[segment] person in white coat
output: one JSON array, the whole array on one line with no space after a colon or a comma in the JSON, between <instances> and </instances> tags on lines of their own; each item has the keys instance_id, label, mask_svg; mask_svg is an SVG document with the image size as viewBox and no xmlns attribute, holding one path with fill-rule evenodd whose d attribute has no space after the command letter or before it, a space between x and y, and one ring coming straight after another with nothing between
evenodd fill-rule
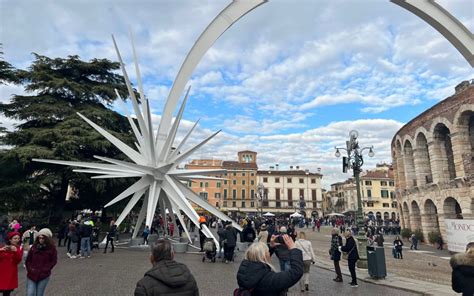
<instances>
[{"instance_id":1,"label":"person in white coat","mask_svg":"<svg viewBox=\"0 0 474 296\"><path fill-rule=\"evenodd\" d=\"M309 291L309 278L310 266L315 263L315 257L312 245L310 241L306 239L305 231L299 231L298 239L295 244L295 247L301 250L303 254L303 259L304 267L303 276L299 281L301 292Z\"/></svg>"}]
</instances>

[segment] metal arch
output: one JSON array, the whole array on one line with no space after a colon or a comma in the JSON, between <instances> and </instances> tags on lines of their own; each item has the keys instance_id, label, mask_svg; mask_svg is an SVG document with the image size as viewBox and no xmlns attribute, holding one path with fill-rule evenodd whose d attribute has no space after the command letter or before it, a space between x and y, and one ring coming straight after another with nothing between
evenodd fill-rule
<instances>
[{"instance_id":1,"label":"metal arch","mask_svg":"<svg viewBox=\"0 0 474 296\"><path fill-rule=\"evenodd\" d=\"M473 68L474 66L474 34L462 24L457 18L452 15L441 6L433 0L389 0L392 2L404 8L413 13L425 21L443 35L464 57Z\"/></svg>"}]
</instances>

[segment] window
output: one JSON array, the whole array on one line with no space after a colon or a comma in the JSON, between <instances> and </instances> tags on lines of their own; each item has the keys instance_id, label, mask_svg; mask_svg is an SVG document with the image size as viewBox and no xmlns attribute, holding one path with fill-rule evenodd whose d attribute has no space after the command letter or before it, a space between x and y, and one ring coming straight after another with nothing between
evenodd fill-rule
<instances>
[{"instance_id":1,"label":"window","mask_svg":"<svg viewBox=\"0 0 474 296\"><path fill-rule=\"evenodd\" d=\"M250 182L250 185L254 185L254 181L253 178Z\"/></svg>"},{"instance_id":2,"label":"window","mask_svg":"<svg viewBox=\"0 0 474 296\"><path fill-rule=\"evenodd\" d=\"M246 180L242 179L242 185L245 185L246 184Z\"/></svg>"},{"instance_id":3,"label":"window","mask_svg":"<svg viewBox=\"0 0 474 296\"><path fill-rule=\"evenodd\" d=\"M395 197L395 192L393 191L390 192L390 196L393 200Z\"/></svg>"},{"instance_id":4,"label":"window","mask_svg":"<svg viewBox=\"0 0 474 296\"><path fill-rule=\"evenodd\" d=\"M315 184L316 183L316 179L314 178L312 178L311 181L312 184Z\"/></svg>"},{"instance_id":5,"label":"window","mask_svg":"<svg viewBox=\"0 0 474 296\"><path fill-rule=\"evenodd\" d=\"M234 176L238 175L234 172L233 175Z\"/></svg>"},{"instance_id":6,"label":"window","mask_svg":"<svg viewBox=\"0 0 474 296\"><path fill-rule=\"evenodd\" d=\"M367 202L367 207L374 207L374 202Z\"/></svg>"},{"instance_id":7,"label":"window","mask_svg":"<svg viewBox=\"0 0 474 296\"><path fill-rule=\"evenodd\" d=\"M223 207L227 207L227 201L224 201L223 203Z\"/></svg>"},{"instance_id":8,"label":"window","mask_svg":"<svg viewBox=\"0 0 474 296\"><path fill-rule=\"evenodd\" d=\"M241 204L242 208L245 208L246 206L245 200L244 202L243 200Z\"/></svg>"},{"instance_id":9,"label":"window","mask_svg":"<svg viewBox=\"0 0 474 296\"><path fill-rule=\"evenodd\" d=\"M217 185L216 183L217 188L220 188L221 186L221 182L217 182Z\"/></svg>"},{"instance_id":10,"label":"window","mask_svg":"<svg viewBox=\"0 0 474 296\"><path fill-rule=\"evenodd\" d=\"M276 200L280 200L280 189L278 188L274 190L276 191L275 192Z\"/></svg>"},{"instance_id":11,"label":"window","mask_svg":"<svg viewBox=\"0 0 474 296\"><path fill-rule=\"evenodd\" d=\"M227 185L227 180L224 180L224 185Z\"/></svg>"},{"instance_id":12,"label":"window","mask_svg":"<svg viewBox=\"0 0 474 296\"><path fill-rule=\"evenodd\" d=\"M387 182L385 181L381 181L381 186L387 186Z\"/></svg>"},{"instance_id":13,"label":"window","mask_svg":"<svg viewBox=\"0 0 474 296\"><path fill-rule=\"evenodd\" d=\"M293 206L292 195L292 189L288 189L287 192L288 202L288 206L292 207Z\"/></svg>"},{"instance_id":14,"label":"window","mask_svg":"<svg viewBox=\"0 0 474 296\"><path fill-rule=\"evenodd\" d=\"M206 192L200 192L199 194L200 198L207 201L208 199L208 193Z\"/></svg>"},{"instance_id":15,"label":"window","mask_svg":"<svg viewBox=\"0 0 474 296\"><path fill-rule=\"evenodd\" d=\"M192 187L192 181L188 181L188 183L187 181L188 185L187 183L188 187Z\"/></svg>"},{"instance_id":16,"label":"window","mask_svg":"<svg viewBox=\"0 0 474 296\"><path fill-rule=\"evenodd\" d=\"M236 185L236 180L234 179L235 180L231 180L233 181L233 185Z\"/></svg>"},{"instance_id":17,"label":"window","mask_svg":"<svg viewBox=\"0 0 474 296\"><path fill-rule=\"evenodd\" d=\"M299 178L299 182L300 184L304 184L304 179L303 178Z\"/></svg>"},{"instance_id":18,"label":"window","mask_svg":"<svg viewBox=\"0 0 474 296\"><path fill-rule=\"evenodd\" d=\"M316 191L314 188L312 191L312 200L315 201L316 201Z\"/></svg>"},{"instance_id":19,"label":"window","mask_svg":"<svg viewBox=\"0 0 474 296\"><path fill-rule=\"evenodd\" d=\"M371 191L369 188L367 191L367 197L372 197Z\"/></svg>"},{"instance_id":20,"label":"window","mask_svg":"<svg viewBox=\"0 0 474 296\"><path fill-rule=\"evenodd\" d=\"M280 178L275 178L275 183L280 183Z\"/></svg>"},{"instance_id":21,"label":"window","mask_svg":"<svg viewBox=\"0 0 474 296\"><path fill-rule=\"evenodd\" d=\"M292 183L292 178L287 178L287 183Z\"/></svg>"},{"instance_id":22,"label":"window","mask_svg":"<svg viewBox=\"0 0 474 296\"><path fill-rule=\"evenodd\" d=\"M216 207L219 208L219 202L216 202Z\"/></svg>"},{"instance_id":23,"label":"window","mask_svg":"<svg viewBox=\"0 0 474 296\"><path fill-rule=\"evenodd\" d=\"M209 187L209 183L207 182L205 182L205 186L206 188Z\"/></svg>"},{"instance_id":24,"label":"window","mask_svg":"<svg viewBox=\"0 0 474 296\"><path fill-rule=\"evenodd\" d=\"M266 177L264 177L263 180L264 183L267 183L268 182L268 178Z\"/></svg>"},{"instance_id":25,"label":"window","mask_svg":"<svg viewBox=\"0 0 474 296\"><path fill-rule=\"evenodd\" d=\"M394 185L394 181L390 181L389 183L390 184L388 185L393 187Z\"/></svg>"},{"instance_id":26,"label":"window","mask_svg":"<svg viewBox=\"0 0 474 296\"><path fill-rule=\"evenodd\" d=\"M251 176L254 176L254 173L252 171Z\"/></svg>"},{"instance_id":27,"label":"window","mask_svg":"<svg viewBox=\"0 0 474 296\"><path fill-rule=\"evenodd\" d=\"M255 203L253 202L251 202L251 208L254 208L255 207Z\"/></svg>"},{"instance_id":28,"label":"window","mask_svg":"<svg viewBox=\"0 0 474 296\"><path fill-rule=\"evenodd\" d=\"M243 171L242 176L245 176L245 172L244 173Z\"/></svg>"},{"instance_id":29,"label":"window","mask_svg":"<svg viewBox=\"0 0 474 296\"><path fill-rule=\"evenodd\" d=\"M215 193L215 199L220 199L220 193Z\"/></svg>"},{"instance_id":30,"label":"window","mask_svg":"<svg viewBox=\"0 0 474 296\"><path fill-rule=\"evenodd\" d=\"M389 193L388 190L381 190L381 197L384 198L388 198L389 197Z\"/></svg>"},{"instance_id":31,"label":"window","mask_svg":"<svg viewBox=\"0 0 474 296\"><path fill-rule=\"evenodd\" d=\"M224 189L223 194L224 199L227 199L227 189Z\"/></svg>"},{"instance_id":32,"label":"window","mask_svg":"<svg viewBox=\"0 0 474 296\"><path fill-rule=\"evenodd\" d=\"M371 181L365 181L365 185L369 186L373 184L372 183Z\"/></svg>"},{"instance_id":33,"label":"window","mask_svg":"<svg viewBox=\"0 0 474 296\"><path fill-rule=\"evenodd\" d=\"M253 199L255 198L255 191L252 189L251 191L250 198Z\"/></svg>"},{"instance_id":34,"label":"window","mask_svg":"<svg viewBox=\"0 0 474 296\"><path fill-rule=\"evenodd\" d=\"M303 198L304 200L304 189L299 189L299 198Z\"/></svg>"},{"instance_id":35,"label":"window","mask_svg":"<svg viewBox=\"0 0 474 296\"><path fill-rule=\"evenodd\" d=\"M234 188L232 191L232 198L235 199L236 199L236 191Z\"/></svg>"},{"instance_id":36,"label":"window","mask_svg":"<svg viewBox=\"0 0 474 296\"><path fill-rule=\"evenodd\" d=\"M227 176L227 173L224 173L224 176Z\"/></svg>"},{"instance_id":37,"label":"window","mask_svg":"<svg viewBox=\"0 0 474 296\"><path fill-rule=\"evenodd\" d=\"M233 207L236 207L236 201L233 201L232 204Z\"/></svg>"},{"instance_id":38,"label":"window","mask_svg":"<svg viewBox=\"0 0 474 296\"><path fill-rule=\"evenodd\" d=\"M202 189L203 185L203 182L200 182L200 186Z\"/></svg>"},{"instance_id":39,"label":"window","mask_svg":"<svg viewBox=\"0 0 474 296\"><path fill-rule=\"evenodd\" d=\"M245 197L245 193L246 193L244 189L243 189L241 193L241 198L244 199L245 199L246 195Z\"/></svg>"},{"instance_id":40,"label":"window","mask_svg":"<svg viewBox=\"0 0 474 296\"><path fill-rule=\"evenodd\" d=\"M392 202L392 208L397 208L397 202Z\"/></svg>"},{"instance_id":41,"label":"window","mask_svg":"<svg viewBox=\"0 0 474 296\"><path fill-rule=\"evenodd\" d=\"M269 203L268 200L264 200L263 202L263 206L266 207L268 207Z\"/></svg>"},{"instance_id":42,"label":"window","mask_svg":"<svg viewBox=\"0 0 474 296\"><path fill-rule=\"evenodd\" d=\"M385 208L389 208L390 206L390 204L388 203L384 203L381 205Z\"/></svg>"},{"instance_id":43,"label":"window","mask_svg":"<svg viewBox=\"0 0 474 296\"><path fill-rule=\"evenodd\" d=\"M278 201L276 203L276 208L281 208L281 203L282 202Z\"/></svg>"}]
</instances>

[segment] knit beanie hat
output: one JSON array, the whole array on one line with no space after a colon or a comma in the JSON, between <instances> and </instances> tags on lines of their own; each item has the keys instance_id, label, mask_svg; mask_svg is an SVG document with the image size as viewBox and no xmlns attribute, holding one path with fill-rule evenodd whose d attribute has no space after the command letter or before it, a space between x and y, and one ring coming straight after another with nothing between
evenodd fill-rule
<instances>
[{"instance_id":1,"label":"knit beanie hat","mask_svg":"<svg viewBox=\"0 0 474 296\"><path fill-rule=\"evenodd\" d=\"M7 234L7 239L10 240L15 236L18 235L21 239L21 233L14 231L10 232Z\"/></svg>"},{"instance_id":2,"label":"knit beanie hat","mask_svg":"<svg viewBox=\"0 0 474 296\"><path fill-rule=\"evenodd\" d=\"M47 228L45 228L41 229L38 233L38 235L41 235L46 236L50 238L52 238L53 235L51 230Z\"/></svg>"}]
</instances>

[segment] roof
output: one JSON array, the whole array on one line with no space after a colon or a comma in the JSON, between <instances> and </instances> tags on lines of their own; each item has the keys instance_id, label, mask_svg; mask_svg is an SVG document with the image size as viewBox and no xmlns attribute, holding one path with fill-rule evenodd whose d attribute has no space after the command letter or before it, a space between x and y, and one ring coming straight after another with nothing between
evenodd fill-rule
<instances>
[{"instance_id":1,"label":"roof","mask_svg":"<svg viewBox=\"0 0 474 296\"><path fill-rule=\"evenodd\" d=\"M225 169L242 169L253 170L257 170L258 168L256 163L243 163L236 161L223 161L222 163L222 167Z\"/></svg>"},{"instance_id":2,"label":"roof","mask_svg":"<svg viewBox=\"0 0 474 296\"><path fill-rule=\"evenodd\" d=\"M301 176L306 176L306 171L302 170L260 170L256 173L259 175L273 175L284 176L288 175ZM320 176L322 177L324 175L317 173L313 173L309 172L308 175L311 176Z\"/></svg>"},{"instance_id":3,"label":"roof","mask_svg":"<svg viewBox=\"0 0 474 296\"><path fill-rule=\"evenodd\" d=\"M257 154L257 152L248 150L243 150L245 151L241 151L237 152L240 154L241 153L253 153Z\"/></svg>"},{"instance_id":4,"label":"roof","mask_svg":"<svg viewBox=\"0 0 474 296\"><path fill-rule=\"evenodd\" d=\"M361 176L362 179L394 179L393 169L392 169L385 171L379 170L367 171L362 175Z\"/></svg>"}]
</instances>

